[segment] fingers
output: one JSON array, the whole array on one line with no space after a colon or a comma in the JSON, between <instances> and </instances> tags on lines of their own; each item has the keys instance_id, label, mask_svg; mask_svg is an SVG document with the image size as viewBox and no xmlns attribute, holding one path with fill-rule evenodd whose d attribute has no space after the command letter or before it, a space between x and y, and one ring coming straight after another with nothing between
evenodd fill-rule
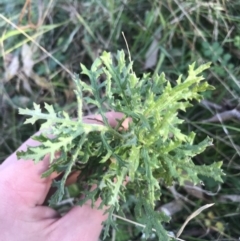
<instances>
[{"instance_id":1,"label":"fingers","mask_svg":"<svg viewBox=\"0 0 240 241\"><path fill-rule=\"evenodd\" d=\"M107 216L108 215L104 215L104 210L99 210L95 208L92 208L90 204L89 203L82 206L83 207L77 206L73 207L66 215L57 221L54 225L56 225L56 231L59 227L59 229L64 230L71 230L71 232L64 232L64 237L60 237L61 240L80 240L82 241L97 240L101 232L102 228L102 222L106 220ZM58 239L53 239L56 240Z\"/></svg>"},{"instance_id":2,"label":"fingers","mask_svg":"<svg viewBox=\"0 0 240 241\"><path fill-rule=\"evenodd\" d=\"M23 202L27 205L32 206L38 205L42 205L50 188L53 179L59 175L57 173L53 173L50 177L46 178L41 178L42 173L43 173L48 169L49 165L49 155L46 155L43 160L36 164L31 160L18 160L16 153L18 151L26 151L28 146L34 147L39 145L39 142L34 140L30 138L19 147L17 151L7 158L1 166L0 164L0 180L7 180L8 188L16 193L16 200ZM110 125L114 127L118 124L117 120L121 120L124 116L124 114L117 112L107 112L106 117ZM89 123L99 123L102 119L101 115L92 115L83 118L84 122ZM70 184L74 182L79 174L80 173L73 173L70 177L67 184ZM124 129L127 129L130 119L126 118L122 125ZM35 135L37 135L41 132L39 132Z\"/></svg>"},{"instance_id":3,"label":"fingers","mask_svg":"<svg viewBox=\"0 0 240 241\"><path fill-rule=\"evenodd\" d=\"M114 111L105 113L105 115L108 120L109 126L110 124L113 128L114 127L118 125L118 120L121 120L125 115L123 113L117 112L112 112ZM90 115L83 118L83 119L85 123L90 123L97 124L102 123L103 120L101 115ZM124 129L128 129L129 125L129 122L131 122L131 118L127 118L123 121L122 126Z\"/></svg>"},{"instance_id":4,"label":"fingers","mask_svg":"<svg viewBox=\"0 0 240 241\"><path fill-rule=\"evenodd\" d=\"M80 171L75 171L71 173L68 177L66 181L66 186L68 186L74 183L76 183L77 180L79 175L80 175Z\"/></svg>"},{"instance_id":5,"label":"fingers","mask_svg":"<svg viewBox=\"0 0 240 241\"><path fill-rule=\"evenodd\" d=\"M15 193L15 198L16 202L20 202L25 205L31 206L40 205L43 203L46 196L52 183L52 179L58 175L54 174L47 178L43 179L41 177L42 173L48 169L49 165L49 155L45 156L42 161L36 164L31 160L18 160L16 153L18 151L26 151L28 146L34 147L39 145L39 142L34 140L30 138L19 147L17 151L7 158L0 167L0 179L2 184L4 183L7 189L11 192Z\"/></svg>"}]
</instances>

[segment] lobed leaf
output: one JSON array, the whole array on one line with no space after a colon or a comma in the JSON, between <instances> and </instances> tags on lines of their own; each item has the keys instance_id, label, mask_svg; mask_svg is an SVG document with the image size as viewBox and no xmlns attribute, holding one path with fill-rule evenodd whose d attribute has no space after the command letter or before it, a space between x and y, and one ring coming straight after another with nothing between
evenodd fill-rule
<instances>
[{"instance_id":1,"label":"lobed leaf","mask_svg":"<svg viewBox=\"0 0 240 241\"><path fill-rule=\"evenodd\" d=\"M85 197L78 203L81 205L90 200L94 204L97 199L102 199L99 209L109 205L109 217L106 222L105 237L110 227L115 225L112 216L113 212L121 212L121 203L129 198L129 193L138 199L135 208L136 217L145 225L144 232L148 238L154 229L160 240L169 240L167 233L161 223L168 220L163 214L154 211L154 204L159 200L161 193L160 180L164 180L167 185L171 185L176 181L181 185L188 180L196 184L201 182L202 175L211 177L217 181L222 181L221 162L201 166L195 165L192 158L205 150L208 146L212 146L212 140L208 137L200 143L194 144L195 133L182 133L181 125L184 121L178 115L179 110L184 111L191 106L191 100L199 101L202 97L200 93L212 88L200 74L209 67L210 63L204 64L195 69L195 63L190 64L187 79L183 79L181 74L176 81L176 85L170 83L164 73L158 75L144 74L141 78L136 76L133 70L133 63L125 61L125 55L123 51L118 51L114 61L110 53L103 52L101 56L95 60L90 69L81 64L83 80L76 74L73 79L76 86L75 92L78 104L78 121L73 121L66 112L56 113L51 105L45 104L46 113L42 112L39 105L34 104L34 110L20 109L18 113L31 116L26 122L33 124L40 119L47 121L41 126L42 136L36 137L42 144L37 147L29 147L27 151L18 153L18 158L29 159L39 162L46 154L50 155L51 163L48 170L44 173L44 177L48 176L53 172L63 172L63 178L54 184L57 189L49 204L55 204L64 198L64 186L69 173L81 170L78 183L81 193ZM83 99L88 104L94 104L98 109L98 113L102 116L104 125L83 123L82 114L82 103ZM114 111L123 113L124 117L115 128L109 125L105 115L106 111ZM120 127L126 117L131 119L127 131ZM55 158L55 153L60 151L60 157ZM124 183L128 177L129 182L125 188ZM96 188L92 189L93 184Z\"/></svg>"}]
</instances>

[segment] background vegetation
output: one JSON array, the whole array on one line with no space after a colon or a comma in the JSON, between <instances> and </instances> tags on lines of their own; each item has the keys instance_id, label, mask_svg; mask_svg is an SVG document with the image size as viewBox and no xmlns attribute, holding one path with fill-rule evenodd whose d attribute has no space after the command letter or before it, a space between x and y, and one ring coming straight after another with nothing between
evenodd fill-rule
<instances>
[{"instance_id":1,"label":"background vegetation","mask_svg":"<svg viewBox=\"0 0 240 241\"><path fill-rule=\"evenodd\" d=\"M193 187L189 182L183 187L174 186L170 188L162 186L163 194L160 201L156 205L156 211L166 210L172 218L166 229L176 233L187 218L198 208L208 203L216 203L212 208L206 210L189 222L180 238L187 240L238 240L240 233L239 227L240 219L240 169L239 158L240 150L239 125L240 115L239 111L240 77L239 61L240 57L240 1L215 0L211 1L197 0L146 0L49 0L2 0L0 4L0 69L0 163L25 140L37 130L39 126L23 125L25 117L18 116L18 107L32 107L33 102L41 104L45 102L54 105L56 109L63 109L74 117L76 113L76 102L73 91L74 86L69 73L80 72L80 61L88 67L104 49L113 53L120 49L127 51L122 32L125 34L134 63L134 68L140 76L145 72L159 73L165 72L168 79L174 81L181 72L185 76L189 64L195 61L199 64L205 62L212 61L212 66L205 76L211 84L215 86L216 90L205 94L205 100L197 104L186 113L181 113L187 122L182 126L186 132L193 130L197 133L199 142L207 135L214 139L214 145L194 160L199 164L206 164L222 160L225 175L223 184L218 184L209 179L203 179L205 186ZM137 240L144 238L141 227L133 225L126 221L116 220L119 230L111 233L109 239L118 241ZM134 220L131 211L136 201L133 194L131 203L126 203L125 207L129 214L128 219ZM85 106L85 115L94 112L91 106ZM149 240L155 240L154 236Z\"/></svg>"}]
</instances>

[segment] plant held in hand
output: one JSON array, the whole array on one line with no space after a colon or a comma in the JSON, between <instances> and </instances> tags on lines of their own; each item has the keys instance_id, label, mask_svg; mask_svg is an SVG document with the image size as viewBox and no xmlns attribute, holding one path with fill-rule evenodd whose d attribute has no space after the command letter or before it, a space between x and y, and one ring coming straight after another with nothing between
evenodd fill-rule
<instances>
[{"instance_id":1,"label":"plant held in hand","mask_svg":"<svg viewBox=\"0 0 240 241\"><path fill-rule=\"evenodd\" d=\"M222 181L221 162L201 166L195 165L192 158L206 149L213 141L208 137L198 144L194 144L195 135L193 132L188 135L182 133L180 127L183 122L178 116L178 110L182 111L191 106L190 101L201 99L201 92L213 88L198 75L210 66L209 62L195 69L195 63L189 66L188 77L183 81L181 75L173 88L166 79L164 74L151 76L145 73L141 78L137 78L132 68L133 62L126 63L124 52L119 50L114 64L110 53L104 52L93 64L89 70L81 64L82 74L89 78L89 85L79 79L77 75L73 78L77 87L75 91L78 103L78 117L76 121L71 119L68 114L64 112L56 113L51 105L45 104L47 113L43 113L38 105L34 104L34 110L24 109L19 110L20 114L32 116L26 122L31 124L40 119L47 120L41 127L41 135L33 137L42 144L37 147L29 147L27 151L18 153L18 158L32 159L36 162L40 162L46 154L50 154L51 163L47 172L43 174L43 178L54 172L62 172L63 176L61 180L55 183L57 190L51 200L53 204L62 200L64 193L64 186L67 178L72 171L81 169L79 180L84 196L78 203L82 204L90 199L93 203L100 197L102 201L100 207L107 206L109 215L106 225L105 233L107 234L109 226L114 224L112 220L112 214L121 210L120 203L128 198L129 193L133 194L138 200L135 209L136 218L145 225L144 231L147 237L154 228L160 240L169 240L167 233L161 223L169 219L162 214L154 211L155 201L160 200L161 190L158 180L163 180L168 186L177 181L181 186L187 179L195 184L200 182L199 175L209 176L218 181ZM96 124L84 123L82 115L82 104L83 100L88 104L95 105L102 118L102 123ZM123 113L124 117L115 128L110 126L104 114L110 110ZM127 130L121 127L122 122L127 118L131 119ZM123 184L128 176L129 181L127 185ZM60 153L58 158L53 157L56 152ZM104 91L105 95L101 97L100 93ZM82 96L87 93L87 97ZM93 184L96 188L92 189Z\"/></svg>"}]
</instances>

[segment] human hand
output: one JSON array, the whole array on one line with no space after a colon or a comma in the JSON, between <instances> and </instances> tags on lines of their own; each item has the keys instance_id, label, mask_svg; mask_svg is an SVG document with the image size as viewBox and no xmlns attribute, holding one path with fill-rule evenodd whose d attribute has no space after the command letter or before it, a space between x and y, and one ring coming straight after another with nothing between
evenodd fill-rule
<instances>
[{"instance_id":1,"label":"human hand","mask_svg":"<svg viewBox=\"0 0 240 241\"><path fill-rule=\"evenodd\" d=\"M57 174L53 174L47 178L41 178L41 174L48 169L49 161L49 156L45 156L42 161L36 164L31 160L18 160L16 154L17 151L26 150L27 146L36 146L40 144L36 141L29 138L25 143L22 144L18 150L6 159L0 167L0 234L1 240L8 241L54 241L58 240L65 241L97 241L102 229L102 223L107 217L102 209L92 208L90 204L86 204L82 207L78 206L73 207L66 215L62 217L54 210L47 206L42 206L50 189L53 179L57 177ZM117 126L117 119L120 119L124 116L120 113L112 112L107 112L106 116L110 125ZM101 120L100 116L89 116L84 118L85 123L100 123L96 120ZM127 128L128 121L123 123L124 128Z\"/></svg>"}]
</instances>

